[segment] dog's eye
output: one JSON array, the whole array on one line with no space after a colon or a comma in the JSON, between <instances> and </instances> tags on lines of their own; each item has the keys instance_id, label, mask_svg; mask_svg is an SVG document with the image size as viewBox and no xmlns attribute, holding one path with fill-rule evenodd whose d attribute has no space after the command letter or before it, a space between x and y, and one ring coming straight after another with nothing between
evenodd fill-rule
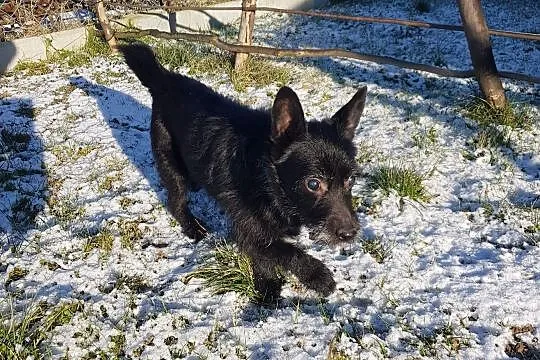
<instances>
[{"instance_id":1,"label":"dog's eye","mask_svg":"<svg viewBox=\"0 0 540 360\"><path fill-rule=\"evenodd\" d=\"M306 186L310 191L315 192L319 190L321 186L320 180L313 178L311 178L306 180Z\"/></svg>"}]
</instances>

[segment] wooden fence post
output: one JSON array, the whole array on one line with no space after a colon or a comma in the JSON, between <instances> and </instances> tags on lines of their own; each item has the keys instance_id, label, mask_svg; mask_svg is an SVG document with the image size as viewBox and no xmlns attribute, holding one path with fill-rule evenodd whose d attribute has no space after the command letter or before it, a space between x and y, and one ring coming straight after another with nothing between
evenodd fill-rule
<instances>
[{"instance_id":1,"label":"wooden fence post","mask_svg":"<svg viewBox=\"0 0 540 360\"><path fill-rule=\"evenodd\" d=\"M106 15L106 12L103 0L98 0L96 3L96 8L98 16L99 21L103 31L105 39L113 52L117 52L117 41L112 30L110 26L109 21Z\"/></svg>"},{"instance_id":2,"label":"wooden fence post","mask_svg":"<svg viewBox=\"0 0 540 360\"><path fill-rule=\"evenodd\" d=\"M475 73L477 79L481 90L487 102L494 107L500 109L506 105L506 100L501 81L499 77L494 58L487 25L481 5L479 0L458 0L460 14L462 20Z\"/></svg>"},{"instance_id":3,"label":"wooden fence post","mask_svg":"<svg viewBox=\"0 0 540 360\"><path fill-rule=\"evenodd\" d=\"M169 0L160 0L160 6L168 8L166 9L168 16L169 29L171 34L175 34L177 31L176 32L177 22L176 11L171 9L169 9L169 7L173 7L175 5Z\"/></svg>"},{"instance_id":4,"label":"wooden fence post","mask_svg":"<svg viewBox=\"0 0 540 360\"><path fill-rule=\"evenodd\" d=\"M242 10L240 26L238 39L238 43L244 45L252 45L252 40L255 17L255 11L253 10L247 11L243 9L250 8L256 8L256 0L242 0ZM235 71L240 71L243 67L245 63L249 56L249 53L236 53L235 58Z\"/></svg>"}]
</instances>

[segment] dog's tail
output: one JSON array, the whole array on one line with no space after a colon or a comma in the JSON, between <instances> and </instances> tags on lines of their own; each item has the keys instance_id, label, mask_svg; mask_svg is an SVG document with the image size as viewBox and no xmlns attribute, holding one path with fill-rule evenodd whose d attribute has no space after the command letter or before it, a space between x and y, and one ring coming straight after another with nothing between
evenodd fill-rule
<instances>
[{"instance_id":1,"label":"dog's tail","mask_svg":"<svg viewBox=\"0 0 540 360\"><path fill-rule=\"evenodd\" d=\"M159 83L166 70L159 64L153 51L147 45L136 43L137 44L119 45L118 48L125 58L126 62L144 86L150 89L154 89Z\"/></svg>"}]
</instances>

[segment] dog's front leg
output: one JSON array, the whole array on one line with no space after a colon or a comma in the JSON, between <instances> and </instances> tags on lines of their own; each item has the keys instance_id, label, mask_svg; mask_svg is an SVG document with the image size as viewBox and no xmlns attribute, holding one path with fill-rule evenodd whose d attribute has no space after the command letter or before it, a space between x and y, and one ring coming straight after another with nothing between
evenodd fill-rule
<instances>
[{"instance_id":1,"label":"dog's front leg","mask_svg":"<svg viewBox=\"0 0 540 360\"><path fill-rule=\"evenodd\" d=\"M274 236L272 231L265 231L252 223L248 230L235 228L235 237L241 250L251 258L252 263L255 287L262 294L264 302L271 302L279 296L283 282L278 273L279 269L292 272L303 284L326 297L334 291L336 285L331 272L321 261L307 254L301 249ZM261 237L261 233L267 236Z\"/></svg>"},{"instance_id":2,"label":"dog's front leg","mask_svg":"<svg viewBox=\"0 0 540 360\"><path fill-rule=\"evenodd\" d=\"M279 298L284 281L277 271L275 262L257 255L255 256L249 254L251 261L253 273L254 287L261 296L261 300L263 303L272 304Z\"/></svg>"}]
</instances>

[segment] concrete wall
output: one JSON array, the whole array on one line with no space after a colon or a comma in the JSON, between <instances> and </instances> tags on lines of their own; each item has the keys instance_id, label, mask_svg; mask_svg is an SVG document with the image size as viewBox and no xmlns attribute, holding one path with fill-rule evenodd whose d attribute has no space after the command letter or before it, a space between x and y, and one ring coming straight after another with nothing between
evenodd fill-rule
<instances>
[{"instance_id":1,"label":"concrete wall","mask_svg":"<svg viewBox=\"0 0 540 360\"><path fill-rule=\"evenodd\" d=\"M0 43L0 74L10 70L21 60L38 60L46 58L47 43L52 41L52 49L77 49L84 45L87 33L84 27L44 35L19 39ZM239 18L241 11L225 11L221 10L195 11L189 10L176 13L176 31L195 30L206 30L214 28L233 22ZM164 31L169 31L169 16L165 11L156 10L143 13L130 15L118 21L126 25L130 24L141 29L155 28ZM320 7L328 4L328 0L258 0L257 5L263 7L272 7L288 9L300 9L305 10ZM241 6L241 1L237 0L219 4L215 6Z\"/></svg>"}]
</instances>

